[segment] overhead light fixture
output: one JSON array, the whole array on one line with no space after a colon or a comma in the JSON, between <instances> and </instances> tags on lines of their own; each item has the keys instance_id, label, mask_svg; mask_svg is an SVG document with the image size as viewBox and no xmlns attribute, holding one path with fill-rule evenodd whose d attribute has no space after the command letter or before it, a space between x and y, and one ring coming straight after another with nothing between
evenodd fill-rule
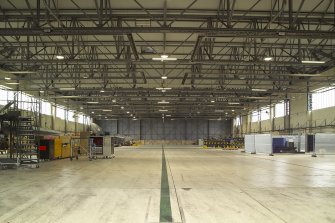
<instances>
[{"instance_id":1,"label":"overhead light fixture","mask_svg":"<svg viewBox=\"0 0 335 223\"><path fill-rule=\"evenodd\" d=\"M171 116L170 114L168 114L164 116L168 117L172 117Z\"/></svg>"},{"instance_id":2,"label":"overhead light fixture","mask_svg":"<svg viewBox=\"0 0 335 223\"><path fill-rule=\"evenodd\" d=\"M44 93L44 91L42 90L39 91L40 93Z\"/></svg>"},{"instance_id":3,"label":"overhead light fixture","mask_svg":"<svg viewBox=\"0 0 335 223\"><path fill-rule=\"evenodd\" d=\"M167 80L167 76L162 76L161 79L165 80L166 78Z\"/></svg>"},{"instance_id":4,"label":"overhead light fixture","mask_svg":"<svg viewBox=\"0 0 335 223\"><path fill-rule=\"evenodd\" d=\"M10 82L5 84L12 85L19 85L19 83L17 82Z\"/></svg>"},{"instance_id":5,"label":"overhead light fixture","mask_svg":"<svg viewBox=\"0 0 335 223\"><path fill-rule=\"evenodd\" d=\"M102 89L102 90L99 91L102 93L106 92Z\"/></svg>"},{"instance_id":6,"label":"overhead light fixture","mask_svg":"<svg viewBox=\"0 0 335 223\"><path fill-rule=\"evenodd\" d=\"M63 60L64 58L65 57L61 55L57 55L56 58L59 60Z\"/></svg>"},{"instance_id":7,"label":"overhead light fixture","mask_svg":"<svg viewBox=\"0 0 335 223\"><path fill-rule=\"evenodd\" d=\"M94 114L96 112L93 111L90 113Z\"/></svg>"},{"instance_id":8,"label":"overhead light fixture","mask_svg":"<svg viewBox=\"0 0 335 223\"><path fill-rule=\"evenodd\" d=\"M216 101L212 99L211 102L212 103L214 103Z\"/></svg>"},{"instance_id":9,"label":"overhead light fixture","mask_svg":"<svg viewBox=\"0 0 335 223\"><path fill-rule=\"evenodd\" d=\"M112 110L110 109L103 109L102 111L108 112L112 112Z\"/></svg>"},{"instance_id":10,"label":"overhead light fixture","mask_svg":"<svg viewBox=\"0 0 335 223\"><path fill-rule=\"evenodd\" d=\"M124 109L123 105L122 107L121 105L121 109Z\"/></svg>"},{"instance_id":11,"label":"overhead light fixture","mask_svg":"<svg viewBox=\"0 0 335 223\"><path fill-rule=\"evenodd\" d=\"M8 71L0 70L0 72L3 72L11 74L29 74L38 73L35 71Z\"/></svg>"},{"instance_id":12,"label":"overhead light fixture","mask_svg":"<svg viewBox=\"0 0 335 223\"><path fill-rule=\"evenodd\" d=\"M163 100L161 101L156 102L159 104L169 104L170 102Z\"/></svg>"},{"instance_id":13,"label":"overhead light fixture","mask_svg":"<svg viewBox=\"0 0 335 223\"><path fill-rule=\"evenodd\" d=\"M158 110L161 112L167 112L169 110L163 109Z\"/></svg>"},{"instance_id":14,"label":"overhead light fixture","mask_svg":"<svg viewBox=\"0 0 335 223\"><path fill-rule=\"evenodd\" d=\"M271 57L266 57L262 60L266 61L270 61L274 59Z\"/></svg>"},{"instance_id":15,"label":"overhead light fixture","mask_svg":"<svg viewBox=\"0 0 335 223\"><path fill-rule=\"evenodd\" d=\"M83 108L81 105L80 107L81 111Z\"/></svg>"},{"instance_id":16,"label":"overhead light fixture","mask_svg":"<svg viewBox=\"0 0 335 223\"><path fill-rule=\"evenodd\" d=\"M98 104L100 102L94 101L88 101L87 104Z\"/></svg>"},{"instance_id":17,"label":"overhead light fixture","mask_svg":"<svg viewBox=\"0 0 335 223\"><path fill-rule=\"evenodd\" d=\"M234 112L236 110L233 109L230 111Z\"/></svg>"},{"instance_id":18,"label":"overhead light fixture","mask_svg":"<svg viewBox=\"0 0 335 223\"><path fill-rule=\"evenodd\" d=\"M155 89L159 90L171 90L173 88L165 87L160 87Z\"/></svg>"},{"instance_id":19,"label":"overhead light fixture","mask_svg":"<svg viewBox=\"0 0 335 223\"><path fill-rule=\"evenodd\" d=\"M89 75L85 74L83 76L84 80L85 79L89 78Z\"/></svg>"},{"instance_id":20,"label":"overhead light fixture","mask_svg":"<svg viewBox=\"0 0 335 223\"><path fill-rule=\"evenodd\" d=\"M133 116L133 114L130 114L130 116Z\"/></svg>"},{"instance_id":21,"label":"overhead light fixture","mask_svg":"<svg viewBox=\"0 0 335 223\"><path fill-rule=\"evenodd\" d=\"M326 62L324 61L314 61L305 60L301 61L302 63L309 64L323 64Z\"/></svg>"},{"instance_id":22,"label":"overhead light fixture","mask_svg":"<svg viewBox=\"0 0 335 223\"><path fill-rule=\"evenodd\" d=\"M228 102L229 105L239 105L241 103L237 102Z\"/></svg>"},{"instance_id":23,"label":"overhead light fixture","mask_svg":"<svg viewBox=\"0 0 335 223\"><path fill-rule=\"evenodd\" d=\"M82 96L74 95L62 95L64 96L60 96L50 97L53 98L79 98Z\"/></svg>"},{"instance_id":24,"label":"overhead light fixture","mask_svg":"<svg viewBox=\"0 0 335 223\"><path fill-rule=\"evenodd\" d=\"M7 80L11 80L11 78L10 77L6 77L3 79Z\"/></svg>"},{"instance_id":25,"label":"overhead light fixture","mask_svg":"<svg viewBox=\"0 0 335 223\"><path fill-rule=\"evenodd\" d=\"M260 89L255 88L251 89L252 91L259 92L264 92L268 90L266 89Z\"/></svg>"},{"instance_id":26,"label":"overhead light fixture","mask_svg":"<svg viewBox=\"0 0 335 223\"><path fill-rule=\"evenodd\" d=\"M64 91L68 91L75 90L75 88L73 87L60 87L59 90Z\"/></svg>"},{"instance_id":27,"label":"overhead light fixture","mask_svg":"<svg viewBox=\"0 0 335 223\"><path fill-rule=\"evenodd\" d=\"M131 112L128 111L125 113L129 114Z\"/></svg>"},{"instance_id":28,"label":"overhead light fixture","mask_svg":"<svg viewBox=\"0 0 335 223\"><path fill-rule=\"evenodd\" d=\"M169 61L175 61L178 59L176 58L168 57L168 55L161 55L161 57L156 58L152 58L152 60L157 61L162 61L160 62Z\"/></svg>"},{"instance_id":29,"label":"overhead light fixture","mask_svg":"<svg viewBox=\"0 0 335 223\"><path fill-rule=\"evenodd\" d=\"M116 101L116 99L113 99L112 102L115 103Z\"/></svg>"}]
</instances>

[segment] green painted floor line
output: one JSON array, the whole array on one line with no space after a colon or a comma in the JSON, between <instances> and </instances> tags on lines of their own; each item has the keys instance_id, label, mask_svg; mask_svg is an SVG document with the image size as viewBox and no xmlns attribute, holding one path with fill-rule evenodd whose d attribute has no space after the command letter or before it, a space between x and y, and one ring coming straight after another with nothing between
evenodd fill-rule
<instances>
[{"instance_id":1,"label":"green painted floor line","mask_svg":"<svg viewBox=\"0 0 335 223\"><path fill-rule=\"evenodd\" d=\"M161 185L160 205L160 222L172 222L172 213L171 208L170 195L168 177L166 163L164 149L162 145L162 166Z\"/></svg>"}]
</instances>

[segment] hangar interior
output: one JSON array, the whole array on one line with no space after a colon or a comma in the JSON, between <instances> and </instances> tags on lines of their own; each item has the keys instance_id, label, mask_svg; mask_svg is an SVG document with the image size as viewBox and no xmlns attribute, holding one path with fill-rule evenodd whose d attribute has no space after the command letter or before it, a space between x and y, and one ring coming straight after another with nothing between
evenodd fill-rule
<instances>
[{"instance_id":1,"label":"hangar interior","mask_svg":"<svg viewBox=\"0 0 335 223\"><path fill-rule=\"evenodd\" d=\"M334 222L335 185L335 0L183 0L125 0L121 1L103 0L1 0L0 5L0 168L0 222L256 222Z\"/></svg>"}]
</instances>

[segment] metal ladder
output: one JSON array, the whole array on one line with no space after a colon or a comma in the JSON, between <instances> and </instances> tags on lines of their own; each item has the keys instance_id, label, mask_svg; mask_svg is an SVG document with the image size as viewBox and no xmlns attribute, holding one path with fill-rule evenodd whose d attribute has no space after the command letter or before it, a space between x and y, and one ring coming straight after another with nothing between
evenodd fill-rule
<instances>
[{"instance_id":1,"label":"metal ladder","mask_svg":"<svg viewBox=\"0 0 335 223\"><path fill-rule=\"evenodd\" d=\"M17 141L16 139L17 145L16 143L17 151L17 156L19 160L21 165L36 165L36 167L39 167L39 153L38 146L36 129L35 129L33 124L35 120L34 119L33 117L22 117L20 116L17 121Z\"/></svg>"}]
</instances>

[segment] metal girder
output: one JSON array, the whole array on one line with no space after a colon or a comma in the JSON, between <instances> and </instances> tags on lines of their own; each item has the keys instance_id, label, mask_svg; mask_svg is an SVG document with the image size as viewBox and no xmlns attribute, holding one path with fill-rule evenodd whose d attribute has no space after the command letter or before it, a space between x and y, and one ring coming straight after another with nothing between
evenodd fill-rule
<instances>
[{"instance_id":1,"label":"metal girder","mask_svg":"<svg viewBox=\"0 0 335 223\"><path fill-rule=\"evenodd\" d=\"M206 28L184 27L116 27L112 28L106 27L91 27L69 28L63 27L65 28L47 28L43 29L37 28L0 28L0 36L44 36L87 35L119 35L135 33L196 33L205 35L211 37L239 37L262 38L266 38L303 39L335 39L335 35L334 31L308 30L309 31L301 30L293 30L281 29L277 30L269 29L264 30L262 29L245 29L235 28L231 29L223 28Z\"/></svg>"},{"instance_id":2,"label":"metal girder","mask_svg":"<svg viewBox=\"0 0 335 223\"><path fill-rule=\"evenodd\" d=\"M111 63L116 64L123 65L130 60L104 59L65 59L61 61L58 61L54 59L32 59L28 60L22 59L0 59L0 63L13 64L22 64L20 63L29 64L69 64L87 64L100 62L98 63L103 64L109 64ZM207 64L211 65L230 64L246 65L269 65L270 63L266 61L261 60L255 61L233 60L199 60L191 61L187 59L179 59L181 60L165 62L171 65L191 65L195 63L198 64ZM270 65L283 66L299 66L316 67L320 67L320 64L303 64L298 61L294 62L288 61L272 61ZM134 64L156 64L161 63L150 59L142 59L137 61L131 61L133 65Z\"/></svg>"}]
</instances>

